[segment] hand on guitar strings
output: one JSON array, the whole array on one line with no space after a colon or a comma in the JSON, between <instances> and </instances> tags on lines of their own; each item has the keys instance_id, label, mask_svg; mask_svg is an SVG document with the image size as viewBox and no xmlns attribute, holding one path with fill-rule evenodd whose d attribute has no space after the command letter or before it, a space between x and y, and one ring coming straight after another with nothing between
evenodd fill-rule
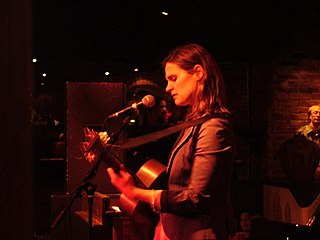
<instances>
[{"instance_id":1,"label":"hand on guitar strings","mask_svg":"<svg viewBox=\"0 0 320 240\"><path fill-rule=\"evenodd\" d=\"M110 178L110 180L113 186L114 186L122 193L129 196L132 191L133 191L135 187L135 183L133 178L126 169L122 163L120 166L120 167L119 171L115 171L113 168L109 167L107 168L107 172Z\"/></svg>"}]
</instances>

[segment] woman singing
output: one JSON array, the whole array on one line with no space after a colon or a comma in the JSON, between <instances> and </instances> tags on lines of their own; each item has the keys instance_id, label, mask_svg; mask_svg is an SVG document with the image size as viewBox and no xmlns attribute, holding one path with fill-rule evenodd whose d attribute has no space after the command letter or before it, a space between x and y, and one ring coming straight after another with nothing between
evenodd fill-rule
<instances>
[{"instance_id":1,"label":"woman singing","mask_svg":"<svg viewBox=\"0 0 320 240\"><path fill-rule=\"evenodd\" d=\"M226 106L224 83L219 67L207 50L196 44L188 44L174 48L162 62L167 82L166 92L170 93L176 105L188 107L188 111L185 121L191 121L206 116L212 117L201 124L183 130L174 145L170 154L167 167L167 188L159 190L142 189L136 186L133 179L123 165L117 173L112 168L107 169L112 184L123 194L131 199L149 204L153 211L160 215L153 239L158 240L185 240L190 239L194 240L209 239L227 240L230 234L235 232L230 197L231 179L233 166L234 139L230 119L230 114Z\"/></svg>"}]
</instances>

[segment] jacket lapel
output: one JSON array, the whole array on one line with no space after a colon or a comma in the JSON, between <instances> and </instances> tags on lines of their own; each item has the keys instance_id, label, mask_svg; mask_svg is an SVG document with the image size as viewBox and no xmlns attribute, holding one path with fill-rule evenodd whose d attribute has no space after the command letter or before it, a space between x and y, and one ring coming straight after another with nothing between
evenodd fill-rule
<instances>
[{"instance_id":1,"label":"jacket lapel","mask_svg":"<svg viewBox=\"0 0 320 240\"><path fill-rule=\"evenodd\" d=\"M171 168L173 160L177 152L183 144L187 142L187 140L191 137L194 130L194 126L193 126L191 127L190 127L181 132L175 143L171 152L170 155L167 167L167 175L171 174L170 173Z\"/></svg>"}]
</instances>

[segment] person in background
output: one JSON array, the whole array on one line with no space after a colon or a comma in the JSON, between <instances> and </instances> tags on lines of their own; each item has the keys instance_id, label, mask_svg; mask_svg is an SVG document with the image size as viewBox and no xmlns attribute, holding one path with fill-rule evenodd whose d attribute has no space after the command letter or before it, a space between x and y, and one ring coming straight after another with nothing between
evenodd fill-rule
<instances>
[{"instance_id":1,"label":"person in background","mask_svg":"<svg viewBox=\"0 0 320 240\"><path fill-rule=\"evenodd\" d=\"M111 183L123 194L128 198L148 204L155 213L159 214L159 219L156 225L153 237L154 240L164 240L168 239L183 240L199 240L203 239L226 240L235 232L231 202L231 181L233 168L234 150L234 138L229 112L226 105L224 81L218 65L207 50L197 44L186 44L172 50L162 63L164 68L167 82L166 92L170 93L176 105L189 108L185 121L189 121L206 116L210 118L201 124L183 130L177 140L170 154L167 167L167 186L162 189L143 189L136 186L134 180L125 167L121 165L120 170L116 171L111 168L107 168Z\"/></svg>"},{"instance_id":2,"label":"person in background","mask_svg":"<svg viewBox=\"0 0 320 240\"><path fill-rule=\"evenodd\" d=\"M160 129L162 125L163 126L169 124L168 119L172 114L168 109L167 103L165 99L159 98L160 99L156 99L156 102L154 107L146 112L147 116L148 114L147 120L147 124L150 126L158 126Z\"/></svg>"},{"instance_id":3,"label":"person in background","mask_svg":"<svg viewBox=\"0 0 320 240\"><path fill-rule=\"evenodd\" d=\"M167 106L167 102L163 99L160 100L159 109L159 116L160 120L159 121L164 123L168 123L168 117L170 116L170 112L168 110Z\"/></svg>"},{"instance_id":4,"label":"person in background","mask_svg":"<svg viewBox=\"0 0 320 240\"><path fill-rule=\"evenodd\" d=\"M251 216L249 212L243 212L240 216L240 226L243 233L244 231L246 239L248 239L250 237L251 231Z\"/></svg>"},{"instance_id":5,"label":"person in background","mask_svg":"<svg viewBox=\"0 0 320 240\"><path fill-rule=\"evenodd\" d=\"M234 236L230 237L230 239L228 240L247 240L251 239L251 214L248 212L243 212L240 214L239 223L239 230Z\"/></svg>"},{"instance_id":6,"label":"person in background","mask_svg":"<svg viewBox=\"0 0 320 240\"><path fill-rule=\"evenodd\" d=\"M302 135L309 140L315 142L320 148L320 104L316 104L318 105L312 105L308 110L308 119L309 123L307 125L303 126L297 130L297 134L301 134ZM314 178L317 180L320 180L320 160L317 168L314 174Z\"/></svg>"},{"instance_id":7,"label":"person in background","mask_svg":"<svg viewBox=\"0 0 320 240\"><path fill-rule=\"evenodd\" d=\"M56 103L54 97L51 96L46 94L42 94L38 96L37 96L34 101L32 121L34 126L57 126L61 123L55 118L55 111L54 111Z\"/></svg>"},{"instance_id":8,"label":"person in background","mask_svg":"<svg viewBox=\"0 0 320 240\"><path fill-rule=\"evenodd\" d=\"M306 125L298 129L297 133L301 134L307 138L308 139L316 143L320 146L320 104L316 105L312 105L309 109L308 112L308 119L309 123Z\"/></svg>"}]
</instances>

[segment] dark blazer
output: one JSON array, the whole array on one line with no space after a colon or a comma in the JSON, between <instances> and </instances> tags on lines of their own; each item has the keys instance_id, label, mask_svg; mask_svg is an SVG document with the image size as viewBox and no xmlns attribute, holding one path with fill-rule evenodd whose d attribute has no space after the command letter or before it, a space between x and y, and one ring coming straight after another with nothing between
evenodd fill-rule
<instances>
[{"instance_id":1,"label":"dark blazer","mask_svg":"<svg viewBox=\"0 0 320 240\"><path fill-rule=\"evenodd\" d=\"M212 118L200 125L188 128L181 133L170 155L167 169L168 181L168 189L161 192L161 210L160 219L162 223L164 231L171 240L182 240L192 239L196 240L205 239L228 239L228 232L235 230L231 205L230 194L231 182L233 166L233 160L234 140L231 126L227 118Z\"/></svg>"}]
</instances>

